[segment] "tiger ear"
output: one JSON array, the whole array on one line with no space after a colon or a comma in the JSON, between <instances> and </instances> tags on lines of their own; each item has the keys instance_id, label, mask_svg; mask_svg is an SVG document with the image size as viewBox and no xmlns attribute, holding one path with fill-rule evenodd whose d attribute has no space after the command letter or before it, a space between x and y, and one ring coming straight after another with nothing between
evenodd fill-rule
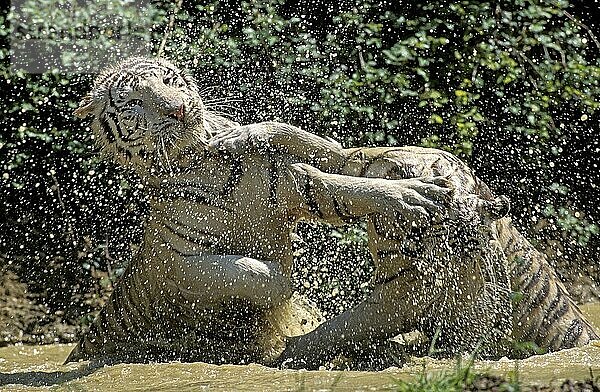
<instances>
[{"instance_id":1,"label":"tiger ear","mask_svg":"<svg viewBox=\"0 0 600 392\"><path fill-rule=\"evenodd\" d=\"M96 103L92 96L88 94L80 101L79 106L73 113L75 115L80 118L84 118L90 114L94 109L96 105Z\"/></svg>"}]
</instances>

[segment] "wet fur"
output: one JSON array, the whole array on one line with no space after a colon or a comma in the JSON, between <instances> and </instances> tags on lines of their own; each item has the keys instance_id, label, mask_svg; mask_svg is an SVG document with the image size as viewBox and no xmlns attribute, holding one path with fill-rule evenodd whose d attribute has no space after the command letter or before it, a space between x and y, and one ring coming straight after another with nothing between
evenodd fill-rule
<instances>
[{"instance_id":1,"label":"wet fur","mask_svg":"<svg viewBox=\"0 0 600 392\"><path fill-rule=\"evenodd\" d=\"M193 79L168 62L151 59L134 58L123 62L101 74L75 113L81 117L92 116L92 127L99 148L108 159L133 170L140 176L149 202L149 217L145 224L142 249L129 264L106 305L66 361L111 356L128 360L200 360L221 363L268 362L283 349L283 337L307 333L320 319L314 306L291 295L290 288L292 258L290 232L299 219L315 219L335 224L343 224L382 209L413 217L425 212L424 206L435 205L426 197L445 197L448 190L433 184L412 179L397 181L359 178L321 172L289 154L248 152L240 156L206 150L208 138L218 133L241 126L206 110ZM276 124L267 123L248 126L257 129L288 129Z\"/></svg>"}]
</instances>

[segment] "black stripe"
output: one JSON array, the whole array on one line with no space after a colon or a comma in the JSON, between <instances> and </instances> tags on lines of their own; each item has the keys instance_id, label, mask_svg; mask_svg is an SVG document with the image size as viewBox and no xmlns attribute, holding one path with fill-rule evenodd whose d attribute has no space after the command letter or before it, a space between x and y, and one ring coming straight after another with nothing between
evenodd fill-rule
<instances>
[{"instance_id":1,"label":"black stripe","mask_svg":"<svg viewBox=\"0 0 600 392\"><path fill-rule=\"evenodd\" d=\"M163 221L162 226L168 230L172 234L194 244L202 247L209 248L214 245L214 241L205 239L194 238L186 234L180 232L179 229L186 226L175 224L169 221Z\"/></svg>"},{"instance_id":2,"label":"black stripe","mask_svg":"<svg viewBox=\"0 0 600 392\"><path fill-rule=\"evenodd\" d=\"M304 198L309 210L309 212L319 217L319 218L323 218L323 214L318 204L314 199L312 184L312 179L307 178L304 185L304 191L303 189Z\"/></svg>"},{"instance_id":3,"label":"black stripe","mask_svg":"<svg viewBox=\"0 0 600 392\"><path fill-rule=\"evenodd\" d=\"M519 290L525 294L527 294L528 291L532 289L533 285L535 285L538 281L542 275L542 271L543 267L540 263L536 272L532 274L530 281L529 281L525 287Z\"/></svg>"},{"instance_id":4,"label":"black stripe","mask_svg":"<svg viewBox=\"0 0 600 392\"><path fill-rule=\"evenodd\" d=\"M512 274L515 287L519 288L519 291L526 295L530 293L526 293L524 287L532 282L535 282L538 277L541 276L541 271L542 265L536 260L532 259L528 257L524 257L518 256L518 259L511 261L514 266ZM534 271L537 266L538 270L537 271L538 275L536 276Z\"/></svg>"},{"instance_id":5,"label":"black stripe","mask_svg":"<svg viewBox=\"0 0 600 392\"><path fill-rule=\"evenodd\" d=\"M416 267L411 265L410 267L405 268L401 268L393 275L380 282L375 283L379 285L384 285L390 283L395 280L402 276L411 271L416 271ZM410 280L412 281L416 281L416 277Z\"/></svg>"},{"instance_id":6,"label":"black stripe","mask_svg":"<svg viewBox=\"0 0 600 392\"><path fill-rule=\"evenodd\" d=\"M348 163L350 161L356 156L361 154L364 156L366 155L363 153L363 149L359 148L354 151L348 156L346 161L344 164L344 165Z\"/></svg>"},{"instance_id":7,"label":"black stripe","mask_svg":"<svg viewBox=\"0 0 600 392\"><path fill-rule=\"evenodd\" d=\"M374 156L369 159L368 158L369 166L369 167L376 163L377 161L381 160L385 161L387 157L387 159L394 160L395 162L396 158L394 157L388 157L388 155L392 154L399 151L402 152L402 149L392 149L394 150L383 149L379 154Z\"/></svg>"},{"instance_id":8,"label":"black stripe","mask_svg":"<svg viewBox=\"0 0 600 392\"><path fill-rule=\"evenodd\" d=\"M134 143L144 138L144 137L143 133L136 137L131 137L134 133L135 132L130 132L126 137L123 133L121 139L123 142L127 142L127 143L130 148L132 147L136 147L145 144L143 143Z\"/></svg>"},{"instance_id":9,"label":"black stripe","mask_svg":"<svg viewBox=\"0 0 600 392\"><path fill-rule=\"evenodd\" d=\"M214 237L214 232L195 228L190 229L194 231L208 237ZM189 227L183 223L175 218L172 217L168 219L162 218L162 219L173 223L181 227Z\"/></svg>"},{"instance_id":10,"label":"black stripe","mask_svg":"<svg viewBox=\"0 0 600 392\"><path fill-rule=\"evenodd\" d=\"M100 118L100 124L103 131L109 144L111 144L115 145L116 143L116 139L113 133L112 134L112 129L108 123L106 119L106 117L101 115Z\"/></svg>"},{"instance_id":11,"label":"black stripe","mask_svg":"<svg viewBox=\"0 0 600 392\"><path fill-rule=\"evenodd\" d=\"M136 116L135 123L134 129L138 129L140 128L141 118L138 116ZM136 141L139 137L140 138L144 137L144 132L142 132L138 138L136 138Z\"/></svg>"},{"instance_id":12,"label":"black stripe","mask_svg":"<svg viewBox=\"0 0 600 392\"><path fill-rule=\"evenodd\" d=\"M242 164L237 160L232 160L231 163L229 176L226 183L224 184L221 193L220 191L220 196L229 197L239 184L242 178L244 171Z\"/></svg>"},{"instance_id":13,"label":"black stripe","mask_svg":"<svg viewBox=\"0 0 600 392\"><path fill-rule=\"evenodd\" d=\"M149 187L149 196L160 201L170 201L183 200L187 202L191 201L197 204L204 206L216 208L228 212L233 212L234 210L223 205L221 200L219 200L219 196L214 196L210 195L211 191L207 191L198 185L194 185L194 187L199 189L199 192L184 188L176 191L171 191L162 187L159 185L151 184Z\"/></svg>"},{"instance_id":14,"label":"black stripe","mask_svg":"<svg viewBox=\"0 0 600 392\"><path fill-rule=\"evenodd\" d=\"M165 245L167 245L170 250L174 252L181 257L184 258L192 256L197 256L198 252L197 251L191 252L183 252L179 250L173 245L172 246L172 242L167 240L168 239L163 236L163 234L159 232L158 235Z\"/></svg>"},{"instance_id":15,"label":"black stripe","mask_svg":"<svg viewBox=\"0 0 600 392\"><path fill-rule=\"evenodd\" d=\"M363 165L362 166L359 174L358 177L365 177L366 172L372 162L372 160L368 158L366 153L365 153L363 148L359 148L347 157L347 158L343 165L344 167L347 166L350 161L358 156Z\"/></svg>"},{"instance_id":16,"label":"black stripe","mask_svg":"<svg viewBox=\"0 0 600 392\"><path fill-rule=\"evenodd\" d=\"M370 168L371 162L367 161L368 162L363 162L363 165L360 172L359 177L366 177L366 173L369 168Z\"/></svg>"},{"instance_id":17,"label":"black stripe","mask_svg":"<svg viewBox=\"0 0 600 392\"><path fill-rule=\"evenodd\" d=\"M529 302L527 306L528 312L520 317L518 321L523 321L524 316L532 316L534 312L538 312L540 310L539 307L545 298L546 299L549 292L550 286L550 279L547 275L543 278L544 280L542 286L534 297L533 301ZM543 317L540 317L539 323L543 322Z\"/></svg>"},{"instance_id":18,"label":"black stripe","mask_svg":"<svg viewBox=\"0 0 600 392\"><path fill-rule=\"evenodd\" d=\"M394 231L382 228L383 224L377 214L371 217L371 221L373 222L373 227L377 235L384 238L397 241L401 241L406 239L407 235L399 226ZM404 218L400 214L396 212L395 216L396 222L404 222Z\"/></svg>"},{"instance_id":19,"label":"black stripe","mask_svg":"<svg viewBox=\"0 0 600 392\"><path fill-rule=\"evenodd\" d=\"M203 194L184 189L173 194L168 194L169 200L178 200L182 199L186 201L192 201L199 204L216 208L229 212L232 212L233 210L222 205L216 197L210 197Z\"/></svg>"},{"instance_id":20,"label":"black stripe","mask_svg":"<svg viewBox=\"0 0 600 392\"><path fill-rule=\"evenodd\" d=\"M119 77L117 80L113 82L112 86L108 89L109 95L109 102L110 106L116 109L120 107L116 103L113 94L113 88L116 88L116 86L121 80Z\"/></svg>"},{"instance_id":21,"label":"black stripe","mask_svg":"<svg viewBox=\"0 0 600 392\"><path fill-rule=\"evenodd\" d=\"M175 120L172 120L167 117L160 120L160 121L154 124L155 127L162 131L164 128L174 123Z\"/></svg>"},{"instance_id":22,"label":"black stripe","mask_svg":"<svg viewBox=\"0 0 600 392\"><path fill-rule=\"evenodd\" d=\"M547 328L546 319L547 309L542 305L547 304L548 296L550 293L553 282L548 278L546 282L542 288L538 293L531 304L527 307L531 315L540 315L534 319L534 322L531 326L531 332L535 332L536 336L541 337L547 337L550 332L550 328Z\"/></svg>"},{"instance_id":23,"label":"black stripe","mask_svg":"<svg viewBox=\"0 0 600 392\"><path fill-rule=\"evenodd\" d=\"M117 117L115 113L107 111L106 113L105 111L105 116L109 118L109 119L113 122L114 126L111 128L117 131L117 134L120 140L120 141L124 140L125 137L122 130Z\"/></svg>"},{"instance_id":24,"label":"black stripe","mask_svg":"<svg viewBox=\"0 0 600 392\"><path fill-rule=\"evenodd\" d=\"M334 209L338 217L346 223L351 223L355 221L356 217L349 213L347 206L342 202L338 201L335 197L332 196L332 201Z\"/></svg>"},{"instance_id":25,"label":"black stripe","mask_svg":"<svg viewBox=\"0 0 600 392\"><path fill-rule=\"evenodd\" d=\"M564 301L564 295L561 289L557 287L557 292L549 307L546 314L545 320L550 326L554 323L561 317L565 315L568 311L570 307L568 301Z\"/></svg>"},{"instance_id":26,"label":"black stripe","mask_svg":"<svg viewBox=\"0 0 600 392\"><path fill-rule=\"evenodd\" d=\"M466 166L465 165L463 161L459 159L456 155L447 153L449 154L445 154L445 156L448 160L452 161L458 166L462 168ZM468 169L466 170L473 171L469 169ZM471 175L473 175L472 172Z\"/></svg>"},{"instance_id":27,"label":"black stripe","mask_svg":"<svg viewBox=\"0 0 600 392\"><path fill-rule=\"evenodd\" d=\"M134 65L130 70L136 72L141 76L149 76L147 75L158 77L159 74L155 71L159 71L160 73L164 73L171 69L159 64L152 63L146 62L142 62Z\"/></svg>"}]
</instances>

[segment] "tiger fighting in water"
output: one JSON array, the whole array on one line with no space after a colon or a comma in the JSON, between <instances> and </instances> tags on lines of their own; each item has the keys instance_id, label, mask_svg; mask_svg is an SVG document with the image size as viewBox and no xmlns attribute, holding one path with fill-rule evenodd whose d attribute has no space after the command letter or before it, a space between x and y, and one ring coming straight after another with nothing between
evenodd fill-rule
<instances>
[{"instance_id":1,"label":"tiger fighting in water","mask_svg":"<svg viewBox=\"0 0 600 392\"><path fill-rule=\"evenodd\" d=\"M375 263L374 293L362 303L321 325L311 333L291 339L278 363L288 362L288 366L317 367L326 355L348 351L355 355L369 345L390 337L396 333L418 329L428 337L437 336L437 346L445 355L477 351L481 356L495 358L503 356L519 357L583 345L599 337L572 300L544 255L538 251L517 231L508 217L508 201L503 197L495 198L489 188L461 161L450 153L432 149L415 147L346 149L294 127L271 127L267 125L233 128L218 135L209 143L237 155L252 148L262 150L270 148L297 155L323 170L354 176L393 179L436 176L449 177L455 192L454 202L448 210L453 217L429 226L415 227L390 218L389 214L370 214L368 218L368 245Z\"/></svg>"},{"instance_id":2,"label":"tiger fighting in water","mask_svg":"<svg viewBox=\"0 0 600 392\"><path fill-rule=\"evenodd\" d=\"M200 360L221 363L268 362L281 351L284 337L305 332L318 322L318 312L304 301L292 296L290 281L292 258L290 233L298 219L315 219L340 225L374 212L390 211L407 220L427 220L429 211L440 211L450 192L445 179L380 180L324 173L286 155L272 156L251 153L241 157L213 153L206 148L208 139L218 131L237 125L204 109L194 80L166 61L134 58L102 73L75 113L81 117L91 115L95 140L107 158L132 169L140 176L149 201L149 215L145 224L142 248L129 265L108 302L66 361L119 355L127 360L144 359Z\"/></svg>"},{"instance_id":3,"label":"tiger fighting in water","mask_svg":"<svg viewBox=\"0 0 600 392\"><path fill-rule=\"evenodd\" d=\"M507 200L493 197L488 188L457 158L436 150L409 147L342 149L339 144L284 124L267 123L242 126L215 114L203 106L194 80L167 61L134 57L101 74L75 113L81 117L93 115L92 127L100 149L110 159L135 170L143 180L151 204L141 252L133 259L107 304L67 360L86 359L129 352L129 358L155 356L159 358L241 363L251 361L270 363L283 349L283 336L304 335L290 340L280 361L298 359L299 366L316 367L323 353L334 355L351 347L368 350L370 344L416 328L430 334L441 327L449 353L469 349L484 338L491 342L491 355L500 355L500 339L529 340L550 351L582 344L597 338L542 255L525 240L503 216L507 211ZM290 233L298 219L315 219L340 225L367 216L369 244L376 266L375 291L366 301L303 336L318 323L318 311L292 295L289 278L292 267ZM523 293L523 301L513 304L509 295L517 290ZM298 326L301 319L309 321L305 327ZM455 193L449 198L449 184Z\"/></svg>"}]
</instances>

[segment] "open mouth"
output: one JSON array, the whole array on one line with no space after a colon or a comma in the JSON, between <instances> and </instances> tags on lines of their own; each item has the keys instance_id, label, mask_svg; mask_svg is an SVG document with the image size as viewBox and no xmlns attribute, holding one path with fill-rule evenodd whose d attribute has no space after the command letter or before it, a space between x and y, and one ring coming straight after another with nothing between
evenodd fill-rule
<instances>
[{"instance_id":1,"label":"open mouth","mask_svg":"<svg viewBox=\"0 0 600 392\"><path fill-rule=\"evenodd\" d=\"M172 112L168 114L168 116L175 119L180 122L184 122L186 112L184 103L183 105L182 103L177 109Z\"/></svg>"}]
</instances>

